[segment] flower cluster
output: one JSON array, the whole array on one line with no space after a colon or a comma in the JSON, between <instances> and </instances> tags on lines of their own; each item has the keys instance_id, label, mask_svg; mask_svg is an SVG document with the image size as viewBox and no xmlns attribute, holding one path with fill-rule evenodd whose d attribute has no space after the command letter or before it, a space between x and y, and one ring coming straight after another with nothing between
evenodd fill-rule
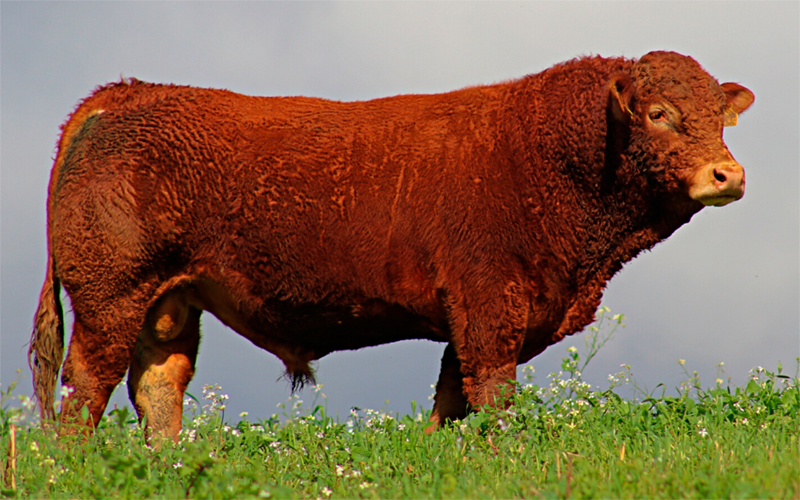
<instances>
[{"instance_id":1,"label":"flower cluster","mask_svg":"<svg viewBox=\"0 0 800 500\"><path fill-rule=\"evenodd\" d=\"M239 431L223 424L226 402L230 397L226 394L221 393L221 386L215 384L202 386L203 398L206 402L201 405L197 399L192 396L186 398L183 403L184 409L184 425L179 435L180 441L195 441L197 438L197 431L202 427L214 422L218 423L218 429L224 432L229 433L235 436L239 435Z\"/></svg>"}]
</instances>

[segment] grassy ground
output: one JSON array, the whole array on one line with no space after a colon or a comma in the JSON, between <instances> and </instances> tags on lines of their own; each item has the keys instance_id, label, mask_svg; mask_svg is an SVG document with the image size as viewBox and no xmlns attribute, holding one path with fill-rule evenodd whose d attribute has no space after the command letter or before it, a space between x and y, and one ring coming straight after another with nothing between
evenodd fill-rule
<instances>
[{"instance_id":1,"label":"grassy ground","mask_svg":"<svg viewBox=\"0 0 800 500\"><path fill-rule=\"evenodd\" d=\"M755 368L746 387L728 387L720 380L712 389L701 390L696 375L688 374L676 397L641 394L625 400L614 392L636 386L629 369L608 377L611 387L603 392L581 381L580 371L605 340L596 330L589 338L583 360L574 348L563 361L561 374L551 374L545 387L535 385L531 376L521 385L510 410L480 412L431 436L423 435L425 415L412 406L411 415L395 417L371 410L353 411L344 423L327 417L322 404L304 408L295 399L287 404L284 417L251 423L244 413L234 427L223 420L225 397L216 387L207 387L201 400L187 400L182 443L156 451L147 446L128 409L116 410L104 419L96 435L83 443L58 440L50 429L22 421L31 417L30 402L24 397L14 398L11 387L2 392L0 415L0 443L5 474L1 493L3 497L96 498L132 497L202 498L569 498L800 498L800 396L797 377ZM13 461L11 456L12 426L14 439Z\"/></svg>"}]
</instances>

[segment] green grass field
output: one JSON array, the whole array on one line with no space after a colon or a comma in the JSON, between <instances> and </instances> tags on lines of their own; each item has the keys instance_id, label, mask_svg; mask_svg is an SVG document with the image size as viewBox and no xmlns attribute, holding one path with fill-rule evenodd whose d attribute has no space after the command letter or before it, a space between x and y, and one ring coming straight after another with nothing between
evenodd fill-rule
<instances>
[{"instance_id":1,"label":"green grass field","mask_svg":"<svg viewBox=\"0 0 800 500\"><path fill-rule=\"evenodd\" d=\"M596 329L587 338L587 352L582 356L572 348L562 363L563 372L549 375L547 385L536 386L530 370L507 411L486 410L431 435L424 435L426 415L412 403L410 415L394 416L371 410L353 411L345 422L326 416L322 396L305 408L296 399L288 401L282 417L252 423L244 413L235 426L224 420L225 396L215 387L206 387L202 398L187 401L182 442L157 451L147 446L131 412L124 407L105 417L96 435L84 442L56 437L53 431L33 423L30 401L13 395L13 384L2 392L0 431L4 470L2 496L46 498L502 498L800 498L800 396L797 377L755 368L745 387L729 387L719 380L714 388L701 389L696 375L689 374L675 396L643 394L628 369L609 376L610 388L602 391L582 382L580 371L608 338ZM636 396L624 399L616 394L623 388Z\"/></svg>"}]
</instances>

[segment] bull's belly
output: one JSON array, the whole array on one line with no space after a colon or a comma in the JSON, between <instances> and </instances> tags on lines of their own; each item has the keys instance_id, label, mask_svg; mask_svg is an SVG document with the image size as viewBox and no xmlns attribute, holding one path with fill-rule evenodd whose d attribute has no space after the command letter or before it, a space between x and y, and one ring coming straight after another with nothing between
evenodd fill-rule
<instances>
[{"instance_id":1,"label":"bull's belly","mask_svg":"<svg viewBox=\"0 0 800 500\"><path fill-rule=\"evenodd\" d=\"M314 304L291 306L284 303L274 303L260 314L246 321L247 327L241 328L242 321L238 318L233 321L224 316L219 318L255 344L276 355L285 365L287 375L295 386L314 379L309 363L335 351L351 350L409 339L425 339L446 341L446 333L435 327L426 319L397 306L373 301L366 305L360 304L333 307Z\"/></svg>"},{"instance_id":2,"label":"bull's belly","mask_svg":"<svg viewBox=\"0 0 800 500\"><path fill-rule=\"evenodd\" d=\"M315 360L330 352L341 350L348 350L412 339L427 339L444 341L448 339L447 332L427 318L414 313L401 306L389 304L378 300L369 300L362 302L338 306L314 304L292 305L277 301L267 305L264 315L253 319L252 325L254 329L262 329L261 335L272 339L277 342L314 352ZM263 317L269 318L266 322Z\"/></svg>"},{"instance_id":3,"label":"bull's belly","mask_svg":"<svg viewBox=\"0 0 800 500\"><path fill-rule=\"evenodd\" d=\"M329 304L294 303L286 300L268 299L249 303L233 296L229 289L212 280L185 276L161 288L158 298L148 314L149 327L161 340L169 340L175 332L180 332L188 308L202 309L213 314L222 322L258 346L274 354L283 361L290 375L309 373L308 363L335 351L356 349L410 339L425 339L446 341L450 338L446 326L402 306L373 299L333 305Z\"/></svg>"}]
</instances>

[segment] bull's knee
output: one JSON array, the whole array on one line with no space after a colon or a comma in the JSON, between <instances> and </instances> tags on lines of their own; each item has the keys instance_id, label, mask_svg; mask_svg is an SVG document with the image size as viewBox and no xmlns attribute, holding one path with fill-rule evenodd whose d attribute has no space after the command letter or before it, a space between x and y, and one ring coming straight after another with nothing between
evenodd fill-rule
<instances>
[{"instance_id":1,"label":"bull's knee","mask_svg":"<svg viewBox=\"0 0 800 500\"><path fill-rule=\"evenodd\" d=\"M483 370L474 376L465 376L463 380L464 388L464 393L470 405L474 408L479 408L487 405L491 407L506 407L515 391L516 369L516 364L513 363L496 368Z\"/></svg>"}]
</instances>

